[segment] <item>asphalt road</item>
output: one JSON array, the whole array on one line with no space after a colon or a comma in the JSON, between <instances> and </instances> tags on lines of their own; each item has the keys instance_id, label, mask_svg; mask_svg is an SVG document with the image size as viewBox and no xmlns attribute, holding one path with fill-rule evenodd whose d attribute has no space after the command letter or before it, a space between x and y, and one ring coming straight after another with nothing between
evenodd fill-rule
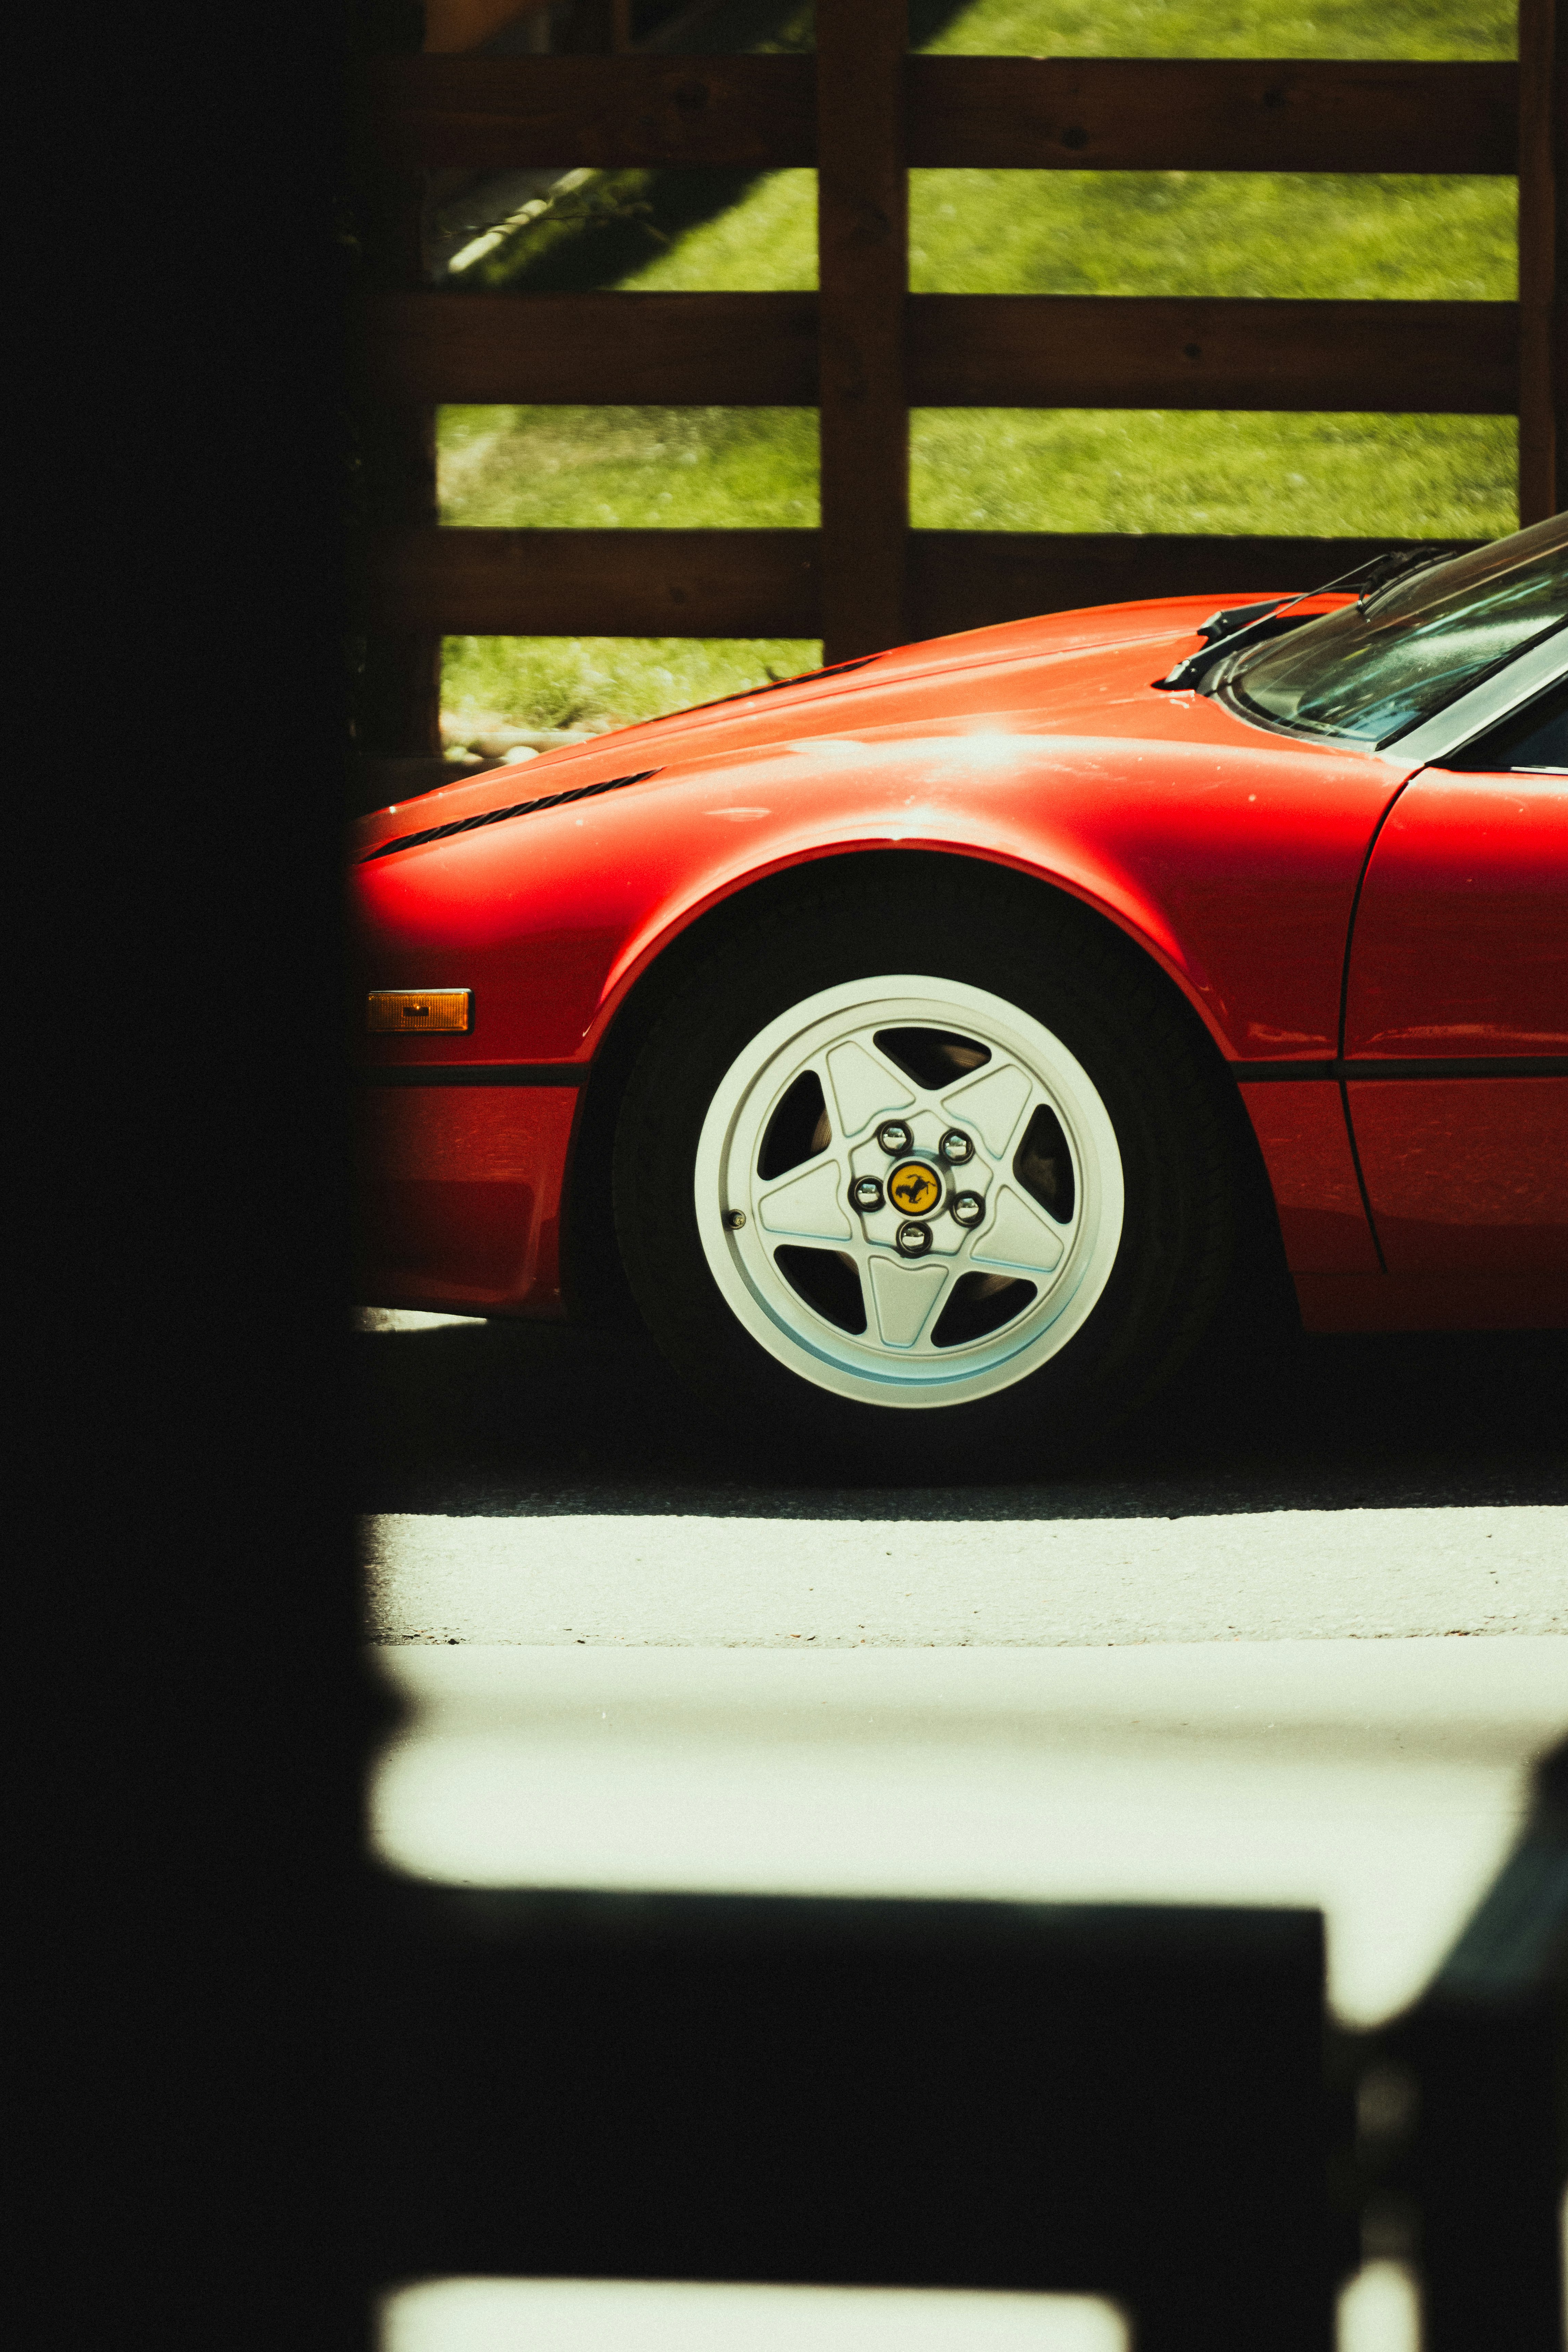
<instances>
[{"instance_id":1,"label":"asphalt road","mask_svg":"<svg viewBox=\"0 0 1568 2352\"><path fill-rule=\"evenodd\" d=\"M1568 1633L1568 1510L1550 1505L1446 1510L1254 1513L1164 1518L1053 1519L745 1518L595 1513L496 1519L440 1514L378 1515L367 1534L371 1634L382 1642L928 1648L1371 1639Z\"/></svg>"}]
</instances>

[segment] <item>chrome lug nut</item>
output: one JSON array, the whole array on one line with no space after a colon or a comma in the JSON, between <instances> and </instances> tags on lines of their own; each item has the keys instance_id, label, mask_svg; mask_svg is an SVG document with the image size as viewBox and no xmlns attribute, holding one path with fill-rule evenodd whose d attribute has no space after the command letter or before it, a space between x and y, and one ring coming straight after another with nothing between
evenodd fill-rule
<instances>
[{"instance_id":1,"label":"chrome lug nut","mask_svg":"<svg viewBox=\"0 0 1568 2352\"><path fill-rule=\"evenodd\" d=\"M889 1119L877 1129L877 1140L886 1153L895 1155L907 1151L910 1148L912 1140L910 1129L904 1122Z\"/></svg>"},{"instance_id":2,"label":"chrome lug nut","mask_svg":"<svg viewBox=\"0 0 1568 2352\"><path fill-rule=\"evenodd\" d=\"M931 1247L932 1236L929 1226L915 1221L900 1225L896 1235L897 1246L901 1254L911 1257L924 1255Z\"/></svg>"},{"instance_id":3,"label":"chrome lug nut","mask_svg":"<svg viewBox=\"0 0 1568 2352\"><path fill-rule=\"evenodd\" d=\"M880 1181L873 1177L861 1177L855 1181L851 1189L852 1202L858 1210L868 1213L880 1208L884 1201L884 1191Z\"/></svg>"},{"instance_id":4,"label":"chrome lug nut","mask_svg":"<svg viewBox=\"0 0 1568 2352\"><path fill-rule=\"evenodd\" d=\"M984 1213L984 1202L980 1195L972 1192L963 1192L955 1194L950 1205L952 1215L960 1225L972 1228L983 1220Z\"/></svg>"},{"instance_id":5,"label":"chrome lug nut","mask_svg":"<svg viewBox=\"0 0 1568 2352\"><path fill-rule=\"evenodd\" d=\"M942 1137L939 1147L942 1157L950 1164L958 1165L967 1163L973 1156L973 1143L966 1134L956 1129L950 1129Z\"/></svg>"}]
</instances>

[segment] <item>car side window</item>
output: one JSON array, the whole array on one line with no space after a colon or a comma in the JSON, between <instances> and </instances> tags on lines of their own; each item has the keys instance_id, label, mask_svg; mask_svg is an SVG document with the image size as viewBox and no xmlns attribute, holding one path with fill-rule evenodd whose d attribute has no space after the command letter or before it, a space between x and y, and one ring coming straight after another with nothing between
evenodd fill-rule
<instances>
[{"instance_id":1,"label":"car side window","mask_svg":"<svg viewBox=\"0 0 1568 2352\"><path fill-rule=\"evenodd\" d=\"M1568 774L1568 684L1559 683L1508 719L1440 763L1449 771Z\"/></svg>"}]
</instances>

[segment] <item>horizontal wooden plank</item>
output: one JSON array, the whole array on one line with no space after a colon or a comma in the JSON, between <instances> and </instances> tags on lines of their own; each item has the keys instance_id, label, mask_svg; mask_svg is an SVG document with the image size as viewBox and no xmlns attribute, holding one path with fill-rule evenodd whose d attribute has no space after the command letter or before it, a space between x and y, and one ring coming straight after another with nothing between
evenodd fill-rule
<instances>
[{"instance_id":1,"label":"horizontal wooden plank","mask_svg":"<svg viewBox=\"0 0 1568 2352\"><path fill-rule=\"evenodd\" d=\"M384 543L376 564L374 620L381 628L438 634L776 636L819 635L817 532L807 530L440 530L405 534ZM1288 591L1316 586L1390 547L1421 543L1382 540L916 531L909 538L909 623L916 638L963 630L1044 612L1165 595Z\"/></svg>"},{"instance_id":2,"label":"horizontal wooden plank","mask_svg":"<svg viewBox=\"0 0 1568 2352\"><path fill-rule=\"evenodd\" d=\"M907 66L910 164L1072 169L1460 173L1511 173L1517 152L1518 69L1512 63L1125 58L1018 58L912 57Z\"/></svg>"},{"instance_id":3,"label":"horizontal wooden plank","mask_svg":"<svg viewBox=\"0 0 1568 2352\"><path fill-rule=\"evenodd\" d=\"M905 69L910 164L1005 168L1507 173L1515 170L1519 70L1512 63L910 57ZM371 93L377 134L386 158L400 169L715 165L761 169L816 163L815 59L805 56L668 58L665 56L498 58L450 55L382 59L374 70Z\"/></svg>"},{"instance_id":4,"label":"horizontal wooden plank","mask_svg":"<svg viewBox=\"0 0 1568 2352\"><path fill-rule=\"evenodd\" d=\"M921 637L971 629L1036 614L1163 596L1290 592L1319 586L1388 549L1423 543L1388 540L917 530L910 535L908 602L913 627Z\"/></svg>"},{"instance_id":5,"label":"horizontal wooden plank","mask_svg":"<svg viewBox=\"0 0 1568 2352\"><path fill-rule=\"evenodd\" d=\"M489 295L429 291L384 297L371 310L362 343L378 391L385 397L422 403L603 403L663 404L814 404L817 390L816 296L811 293Z\"/></svg>"},{"instance_id":6,"label":"horizontal wooden plank","mask_svg":"<svg viewBox=\"0 0 1568 2352\"><path fill-rule=\"evenodd\" d=\"M1157 299L1087 297L923 295L907 298L909 396L915 404L1509 414L1518 403L1517 310L1514 304ZM473 295L425 292L386 297L372 310L363 343L382 396L416 403L458 402L811 404L818 396L814 294L696 294Z\"/></svg>"},{"instance_id":7,"label":"horizontal wooden plank","mask_svg":"<svg viewBox=\"0 0 1568 2352\"><path fill-rule=\"evenodd\" d=\"M445 634L809 636L818 635L817 534L812 530L612 530L439 529L400 534L384 543L374 568L374 617L381 627Z\"/></svg>"},{"instance_id":8,"label":"horizontal wooden plank","mask_svg":"<svg viewBox=\"0 0 1568 2352\"><path fill-rule=\"evenodd\" d=\"M1086 297L927 295L909 300L910 397L921 404L1485 414L1511 413L1518 398L1518 310L1512 303L1129 299Z\"/></svg>"},{"instance_id":9,"label":"horizontal wooden plank","mask_svg":"<svg viewBox=\"0 0 1568 2352\"><path fill-rule=\"evenodd\" d=\"M723 166L758 169L816 162L815 60L808 56L675 58L655 55L486 58L453 54L380 60L370 87L377 133L387 160L402 168Z\"/></svg>"}]
</instances>

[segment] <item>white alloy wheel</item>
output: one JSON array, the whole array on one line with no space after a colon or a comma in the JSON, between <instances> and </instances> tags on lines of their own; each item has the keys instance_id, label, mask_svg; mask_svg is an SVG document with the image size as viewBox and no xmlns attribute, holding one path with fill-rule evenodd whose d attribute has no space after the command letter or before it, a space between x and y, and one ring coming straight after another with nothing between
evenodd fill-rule
<instances>
[{"instance_id":1,"label":"white alloy wheel","mask_svg":"<svg viewBox=\"0 0 1568 2352\"><path fill-rule=\"evenodd\" d=\"M915 1409L955 1405L1010 1388L1059 1351L1082 1326L1103 1293L1117 1256L1124 1215L1121 1159L1109 1112L1081 1064L1043 1024L997 996L952 980L899 973L845 983L813 995L768 1024L739 1055L718 1087L701 1129L695 1167L696 1213L704 1253L723 1298L747 1331L775 1360L817 1388L869 1404Z\"/></svg>"}]
</instances>

